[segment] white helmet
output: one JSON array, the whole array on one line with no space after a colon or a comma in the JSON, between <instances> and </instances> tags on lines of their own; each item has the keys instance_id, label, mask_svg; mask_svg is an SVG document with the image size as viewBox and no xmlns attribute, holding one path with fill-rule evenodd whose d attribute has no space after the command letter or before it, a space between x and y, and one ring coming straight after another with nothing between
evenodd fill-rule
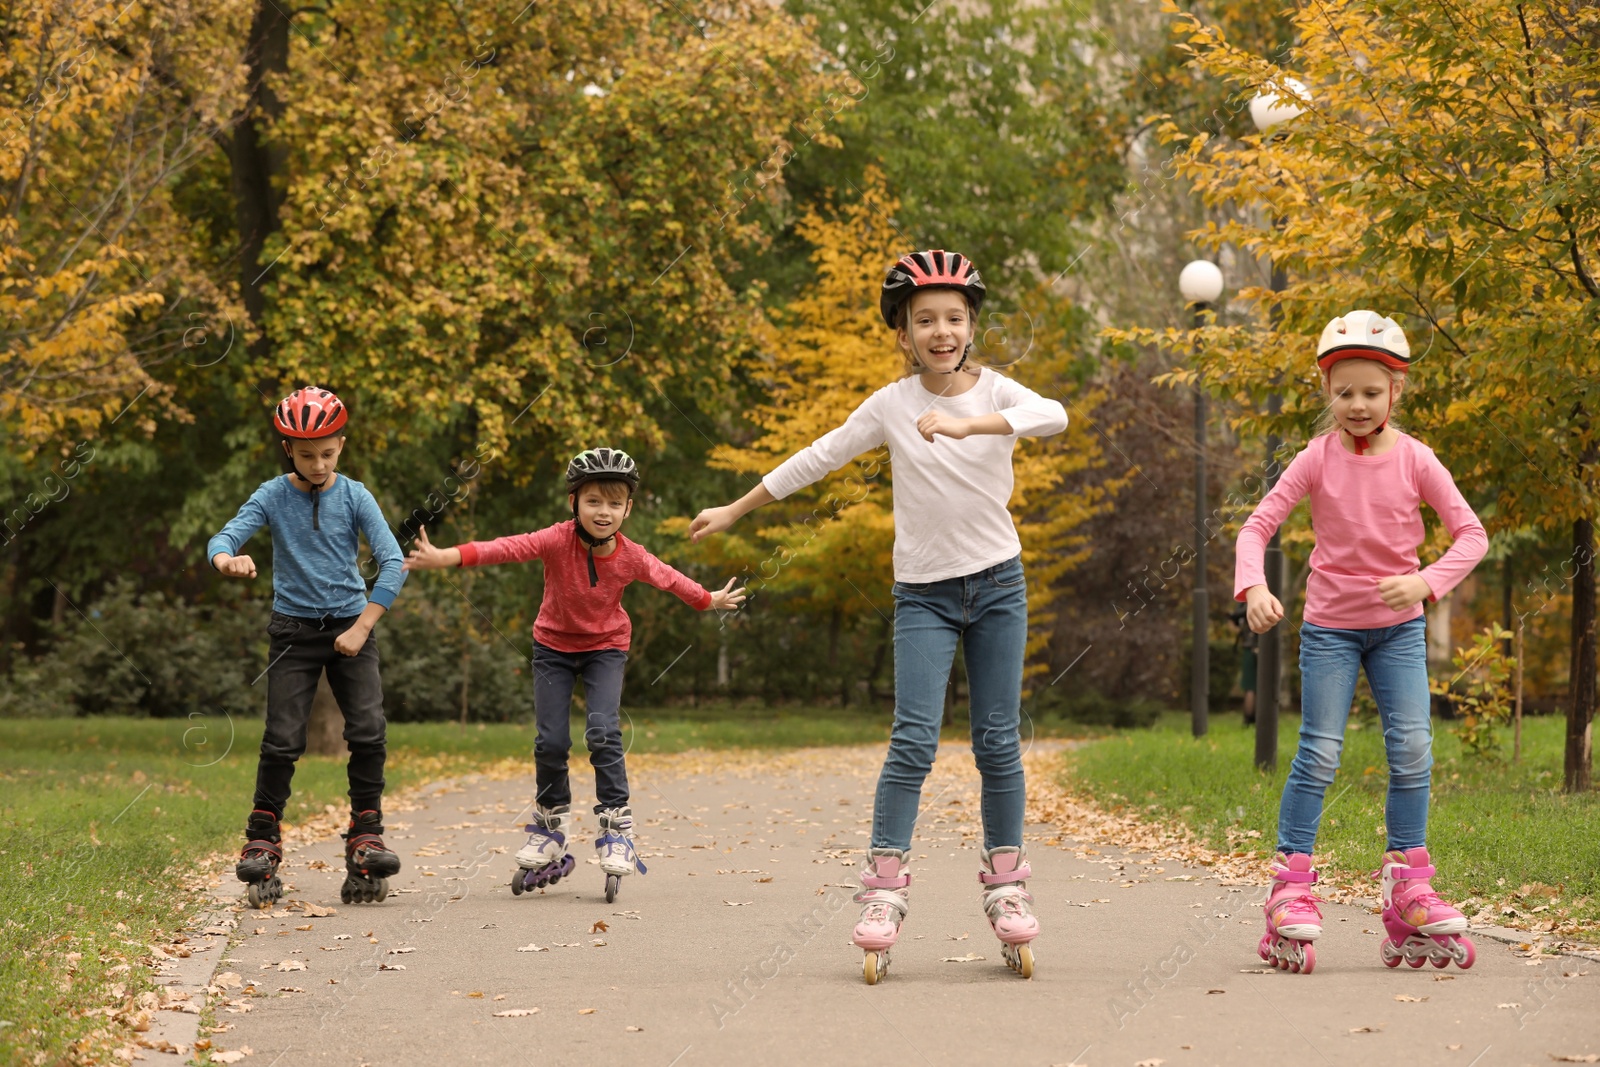
<instances>
[{"instance_id":1,"label":"white helmet","mask_svg":"<svg viewBox=\"0 0 1600 1067\"><path fill-rule=\"evenodd\" d=\"M1359 358L1376 360L1391 368L1405 371L1412 361L1409 344L1402 328L1394 320L1365 309L1349 312L1330 321L1322 332L1317 349L1318 368L1326 372L1336 363L1344 359Z\"/></svg>"}]
</instances>

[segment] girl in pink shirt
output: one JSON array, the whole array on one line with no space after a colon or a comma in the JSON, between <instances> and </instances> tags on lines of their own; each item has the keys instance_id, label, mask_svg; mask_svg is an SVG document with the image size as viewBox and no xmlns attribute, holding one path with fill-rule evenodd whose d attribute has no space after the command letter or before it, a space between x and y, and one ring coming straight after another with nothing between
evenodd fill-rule
<instances>
[{"instance_id":1,"label":"girl in pink shirt","mask_svg":"<svg viewBox=\"0 0 1600 1067\"><path fill-rule=\"evenodd\" d=\"M619 715L623 677L632 625L621 604L623 590L635 580L675 594L697 611L738 609L746 597L731 579L722 590L710 592L620 533L641 478L634 460L621 450L601 448L583 451L569 463L566 477L573 519L537 531L449 548L433 547L422 529L404 567L414 570L543 560L545 571L544 596L533 628L536 731L535 757L537 792L529 841L518 854L512 889L515 894L556 883L576 865L565 844L572 797L568 772L571 697L577 680L583 679L588 723L584 736L596 776L596 811L602 835L595 842L606 879L606 901L614 901L622 875L646 870L637 858Z\"/></svg>"},{"instance_id":2,"label":"girl in pink shirt","mask_svg":"<svg viewBox=\"0 0 1600 1067\"><path fill-rule=\"evenodd\" d=\"M1388 424L1412 358L1402 327L1372 311L1358 310L1329 322L1318 344L1318 361L1330 405L1319 434L1293 461L1241 530L1237 545L1235 598L1245 602L1248 624L1259 635L1283 620L1283 608L1264 583L1263 546L1301 499L1309 497L1315 537L1301 633L1302 719L1299 744L1281 799L1277 847L1260 956L1277 967L1309 974L1316 963L1313 942L1321 935L1321 914L1310 886L1318 878L1311 859L1326 790L1335 776L1359 670L1364 669L1381 717L1390 776L1386 806L1387 848L1381 864L1383 919L1389 936L1381 946L1383 963L1470 967L1475 955L1462 912L1442 902L1429 883L1434 870L1425 842L1432 756L1423 602L1448 594L1481 560L1488 546L1483 527L1432 450ZM1423 501L1439 515L1454 540L1447 554L1420 570L1416 547L1424 540Z\"/></svg>"}]
</instances>

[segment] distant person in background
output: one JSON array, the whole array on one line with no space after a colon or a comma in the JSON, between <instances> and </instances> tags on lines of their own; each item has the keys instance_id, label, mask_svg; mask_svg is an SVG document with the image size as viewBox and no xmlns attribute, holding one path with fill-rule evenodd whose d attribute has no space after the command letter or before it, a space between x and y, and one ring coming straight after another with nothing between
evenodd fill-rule
<instances>
[{"instance_id":1,"label":"distant person in background","mask_svg":"<svg viewBox=\"0 0 1600 1067\"><path fill-rule=\"evenodd\" d=\"M1237 602L1229 617L1238 630L1235 645L1240 651L1240 669L1239 682L1243 698L1243 722L1245 726L1254 726L1256 714L1259 635L1246 625L1247 611L1245 604Z\"/></svg>"}]
</instances>

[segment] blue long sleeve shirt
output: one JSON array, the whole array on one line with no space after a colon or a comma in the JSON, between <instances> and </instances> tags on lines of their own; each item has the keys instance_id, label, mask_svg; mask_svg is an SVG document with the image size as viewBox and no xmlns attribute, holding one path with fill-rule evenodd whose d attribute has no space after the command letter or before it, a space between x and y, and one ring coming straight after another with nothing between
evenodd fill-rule
<instances>
[{"instance_id":1,"label":"blue long sleeve shirt","mask_svg":"<svg viewBox=\"0 0 1600 1067\"><path fill-rule=\"evenodd\" d=\"M313 528L311 494L294 488L285 474L263 483L207 546L208 563L220 552L235 555L262 526L270 527L273 551L274 610L282 614L311 619L360 615L369 600L388 609L404 583L403 554L374 497L363 484L340 474L328 490L318 493L317 512L318 528ZM369 595L359 568L359 534L364 534L380 570Z\"/></svg>"}]
</instances>

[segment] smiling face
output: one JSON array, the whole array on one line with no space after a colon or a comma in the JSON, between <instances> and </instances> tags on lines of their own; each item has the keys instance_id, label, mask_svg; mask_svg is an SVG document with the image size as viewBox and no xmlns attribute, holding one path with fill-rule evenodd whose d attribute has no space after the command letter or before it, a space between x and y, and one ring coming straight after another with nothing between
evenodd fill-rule
<instances>
[{"instance_id":1,"label":"smiling face","mask_svg":"<svg viewBox=\"0 0 1600 1067\"><path fill-rule=\"evenodd\" d=\"M578 519L589 534L597 539L603 539L617 533L623 521L631 512L632 500L625 483L618 481L588 482L574 494L569 494L569 502L575 507Z\"/></svg>"},{"instance_id":2,"label":"smiling face","mask_svg":"<svg viewBox=\"0 0 1600 1067\"><path fill-rule=\"evenodd\" d=\"M283 446L292 459L296 472L302 481L321 487L325 484L334 472L345 441L342 435L316 440L284 440Z\"/></svg>"},{"instance_id":3,"label":"smiling face","mask_svg":"<svg viewBox=\"0 0 1600 1067\"><path fill-rule=\"evenodd\" d=\"M959 365L973 336L974 329L970 309L963 293L956 290L944 289L915 293L908 303L902 325L898 332L899 343L910 364L918 364L920 369L937 373L949 373Z\"/></svg>"},{"instance_id":4,"label":"smiling face","mask_svg":"<svg viewBox=\"0 0 1600 1067\"><path fill-rule=\"evenodd\" d=\"M1333 365L1326 379L1332 414L1337 425L1355 437L1364 437L1387 423L1394 400L1398 398L1404 379L1396 380L1388 369L1376 361L1365 359L1345 359Z\"/></svg>"}]
</instances>

